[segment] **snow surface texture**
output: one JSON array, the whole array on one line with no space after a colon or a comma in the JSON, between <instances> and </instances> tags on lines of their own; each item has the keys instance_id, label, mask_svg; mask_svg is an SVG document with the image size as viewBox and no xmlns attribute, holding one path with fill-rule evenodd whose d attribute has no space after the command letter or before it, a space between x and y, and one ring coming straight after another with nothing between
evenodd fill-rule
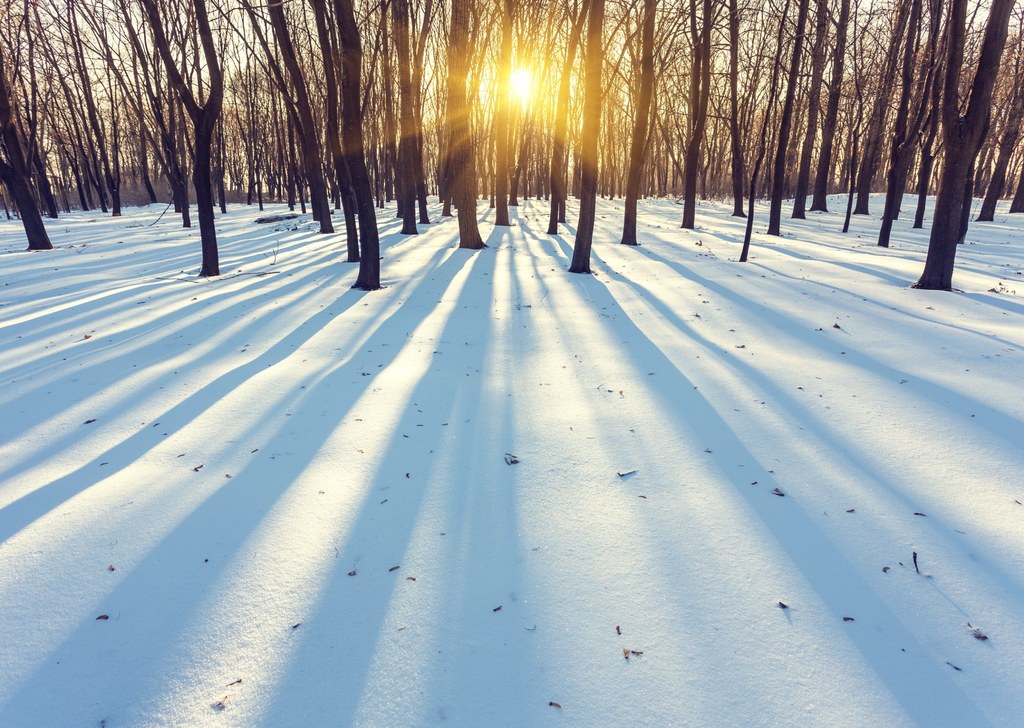
<instances>
[{"instance_id":1,"label":"snow surface texture","mask_svg":"<svg viewBox=\"0 0 1024 728\"><path fill-rule=\"evenodd\" d=\"M593 277L566 274L574 231L547 237L545 205L529 201L513 211L513 227L496 230L484 216L485 251L458 250L456 221L438 217L416 237L401 237L391 213L382 214L384 291L351 290L357 267L343 262L343 235L320 236L307 217L258 226L256 209L234 206L218 220L224 276L198 280L199 235L156 207L129 210L121 219L74 213L48 225L57 250L27 254L18 222L0 222L0 726L89 726L1019 726L1024 712L1024 354L1024 216L973 225L959 256L956 293L911 290L922 266L927 236L901 219L890 251L874 247L877 220L858 217L845 237L838 212L785 223L784 238L755 237L752 262L736 263L743 224L718 203L700 206L696 232L678 229L681 207L668 200L641 204L639 249L617 245L622 202L599 203Z\"/></svg>"}]
</instances>

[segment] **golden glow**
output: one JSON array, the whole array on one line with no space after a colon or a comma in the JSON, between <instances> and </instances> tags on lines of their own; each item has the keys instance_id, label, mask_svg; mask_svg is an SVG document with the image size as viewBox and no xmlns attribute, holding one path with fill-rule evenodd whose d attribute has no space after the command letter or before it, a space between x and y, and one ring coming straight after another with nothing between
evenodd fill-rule
<instances>
[{"instance_id":1,"label":"golden glow","mask_svg":"<svg viewBox=\"0 0 1024 728\"><path fill-rule=\"evenodd\" d=\"M532 79L530 71L524 68L520 68L513 71L510 78L511 84L511 91L512 97L519 100L521 104L525 107L530 99L532 87Z\"/></svg>"}]
</instances>

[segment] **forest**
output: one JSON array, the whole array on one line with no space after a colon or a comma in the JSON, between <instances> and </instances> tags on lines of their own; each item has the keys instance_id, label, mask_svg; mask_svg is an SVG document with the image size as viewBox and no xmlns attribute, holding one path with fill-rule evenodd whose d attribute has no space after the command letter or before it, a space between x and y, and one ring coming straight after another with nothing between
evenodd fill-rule
<instances>
[{"instance_id":1,"label":"forest","mask_svg":"<svg viewBox=\"0 0 1024 728\"><path fill-rule=\"evenodd\" d=\"M614 727L1019 728L1024 709L1024 141L1024 2L993 0L1 0L0 18L0 727L109 728L304 726Z\"/></svg>"},{"instance_id":2,"label":"forest","mask_svg":"<svg viewBox=\"0 0 1024 728\"><path fill-rule=\"evenodd\" d=\"M427 196L443 201L443 217L458 212L461 247L481 246L476 204L485 200L500 227L521 198L544 199L550 206L548 233L557 233L569 195L582 201L571 271L588 272L595 197L625 199L621 243L636 244L636 202L649 197L682 199L681 227L695 228L697 199L731 199L735 215L751 218L744 245L749 247L754 199L770 199L767 234L781 234L784 199L792 218L827 209L827 194L849 191L851 215L869 215L869 194L886 192L877 245L888 246L893 224L902 214L931 231L926 265L916 287L950 289L956 251L970 223L972 199L984 197L977 220L991 220L998 201L1013 192L1011 212L1024 212L1024 154L1018 144L1024 101L1024 15L1012 0L857 2L853 0L534 2L292 0L259 5L248 0L14 0L0 15L0 114L4 209L21 215L31 250L51 247L42 218L94 207L118 217L124 205L170 201L188 228L194 199L202 241L201 276L219 275L214 211L277 200L309 210L324 234L344 225L348 261L361 263L357 286L370 291L380 286L375 208L395 205L405 235L428 223ZM936 214L925 220L926 196L937 196ZM905 192L917 193L917 204L902 210Z\"/></svg>"}]
</instances>

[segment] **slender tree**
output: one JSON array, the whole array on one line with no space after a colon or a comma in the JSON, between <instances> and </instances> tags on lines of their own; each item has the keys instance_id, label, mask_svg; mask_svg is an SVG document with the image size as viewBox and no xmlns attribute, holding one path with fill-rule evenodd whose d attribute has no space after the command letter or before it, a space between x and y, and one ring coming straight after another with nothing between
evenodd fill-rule
<instances>
[{"instance_id":1,"label":"slender tree","mask_svg":"<svg viewBox=\"0 0 1024 728\"><path fill-rule=\"evenodd\" d=\"M786 160L801 59L809 4L809 0L798 0L797 22L794 48L790 64L787 88L780 120L777 147L773 169L768 230L769 235L780 235L781 208L786 174Z\"/></svg>"},{"instance_id":2,"label":"slender tree","mask_svg":"<svg viewBox=\"0 0 1024 728\"><path fill-rule=\"evenodd\" d=\"M656 0L644 0L640 63L640 83L636 98L635 112L630 149L630 154L625 193L625 209L621 244L637 245L636 231L637 221L637 204L647 140L654 84L654 39L657 4Z\"/></svg>"},{"instance_id":3,"label":"slender tree","mask_svg":"<svg viewBox=\"0 0 1024 728\"><path fill-rule=\"evenodd\" d=\"M811 210L827 212L827 202L828 186L832 168L832 153L842 92L842 85L845 67L846 48L851 0L841 0L839 16L836 22L836 35L825 115L822 125L822 136L812 196Z\"/></svg>"},{"instance_id":4,"label":"slender tree","mask_svg":"<svg viewBox=\"0 0 1024 728\"><path fill-rule=\"evenodd\" d=\"M604 0L590 0L588 13L587 30L583 124L581 144L581 183L580 214L569 273L590 273L590 257L595 219L597 188L597 169L602 100L601 74L604 57L602 38L604 15Z\"/></svg>"},{"instance_id":5,"label":"slender tree","mask_svg":"<svg viewBox=\"0 0 1024 728\"><path fill-rule=\"evenodd\" d=\"M164 30L164 21L156 0L140 0L145 10L157 49L164 63L168 78L192 121L194 133L192 179L196 194L202 251L202 264L199 275L210 277L219 275L219 256L215 227L213 190L211 172L213 135L223 104L224 82L205 0L191 0L195 25L192 29L198 34L206 69L205 100L198 97L185 79L172 52L169 40Z\"/></svg>"}]
</instances>

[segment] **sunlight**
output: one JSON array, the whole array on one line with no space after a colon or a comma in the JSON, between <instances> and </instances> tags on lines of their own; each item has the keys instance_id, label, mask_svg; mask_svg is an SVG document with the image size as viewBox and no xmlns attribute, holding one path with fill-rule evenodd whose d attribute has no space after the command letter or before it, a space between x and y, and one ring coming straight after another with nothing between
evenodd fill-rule
<instances>
[{"instance_id":1,"label":"sunlight","mask_svg":"<svg viewBox=\"0 0 1024 728\"><path fill-rule=\"evenodd\" d=\"M519 100L523 107L527 106L530 99L532 87L532 79L530 71L525 68L520 68L513 71L510 78L511 84L511 93L512 97Z\"/></svg>"}]
</instances>

